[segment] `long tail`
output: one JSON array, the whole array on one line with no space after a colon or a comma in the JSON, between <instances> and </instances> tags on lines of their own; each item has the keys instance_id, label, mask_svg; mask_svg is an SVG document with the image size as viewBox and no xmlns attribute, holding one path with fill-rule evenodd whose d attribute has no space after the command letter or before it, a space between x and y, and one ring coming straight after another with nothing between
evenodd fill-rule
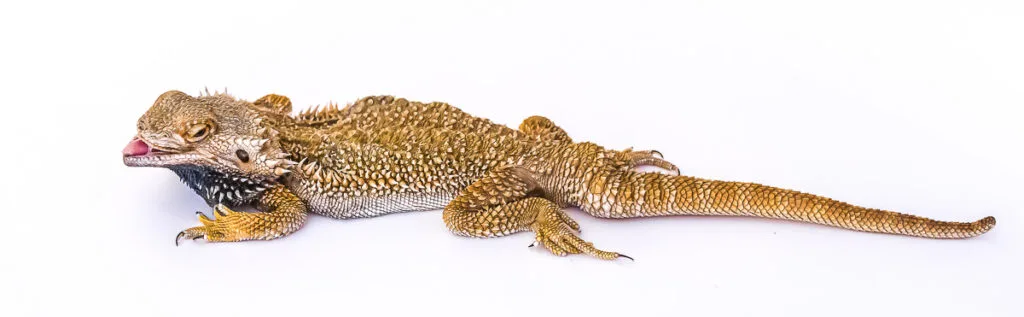
<instances>
[{"instance_id":1,"label":"long tail","mask_svg":"<svg viewBox=\"0 0 1024 317\"><path fill-rule=\"evenodd\" d=\"M584 184L587 188L581 207L595 216L613 218L629 218L670 215L722 215L762 217L807 222L860 231L946 239L968 238L983 234L995 226L995 218L990 216L973 222L945 222L912 215L857 206L828 198L791 190L750 183L720 181L654 173L616 172L600 177L594 177Z\"/></svg>"}]
</instances>

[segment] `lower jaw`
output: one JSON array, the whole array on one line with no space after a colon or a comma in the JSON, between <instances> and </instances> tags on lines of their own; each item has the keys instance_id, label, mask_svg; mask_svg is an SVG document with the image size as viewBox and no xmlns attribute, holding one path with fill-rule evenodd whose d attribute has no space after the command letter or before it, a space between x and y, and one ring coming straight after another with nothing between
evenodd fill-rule
<instances>
[{"instance_id":1,"label":"lower jaw","mask_svg":"<svg viewBox=\"0 0 1024 317\"><path fill-rule=\"evenodd\" d=\"M151 155L147 156L123 156L123 162L126 166L133 167L165 167L180 164L182 158L173 157L170 155Z\"/></svg>"}]
</instances>

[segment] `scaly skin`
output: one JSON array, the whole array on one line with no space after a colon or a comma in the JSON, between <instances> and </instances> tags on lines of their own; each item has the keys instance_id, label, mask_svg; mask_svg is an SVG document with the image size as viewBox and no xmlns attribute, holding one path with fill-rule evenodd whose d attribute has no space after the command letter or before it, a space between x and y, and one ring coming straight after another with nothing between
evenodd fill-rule
<instances>
[{"instance_id":1,"label":"scaly skin","mask_svg":"<svg viewBox=\"0 0 1024 317\"><path fill-rule=\"evenodd\" d=\"M969 223L938 221L911 215L861 207L797 191L749 183L709 180L679 175L679 170L656 151L610 150L589 142L576 142L550 120L539 116L528 117L517 130L469 115L445 103L419 103L389 96L368 97L342 108L332 105L291 115L292 105L287 97L270 94L250 103L220 92L193 97L177 91L169 91L160 96L139 122L138 134L123 152L125 165L167 167L214 207L214 219L199 213L201 225L181 231L175 240L204 238L208 241L267 240L285 236L301 228L309 212L334 218L370 217L399 212L443 209L443 220L454 234L476 237L494 237L533 230L536 240L555 255L586 254L603 259L614 259L625 255L601 250L578 237L580 226L562 210L573 205L598 218L630 218L675 215L715 215L748 216L793 220L861 231L935 238L969 238L985 233L996 224L993 216ZM673 171L675 175L636 172L638 166L653 166ZM229 208L253 205L260 213L235 212Z\"/></svg>"}]
</instances>

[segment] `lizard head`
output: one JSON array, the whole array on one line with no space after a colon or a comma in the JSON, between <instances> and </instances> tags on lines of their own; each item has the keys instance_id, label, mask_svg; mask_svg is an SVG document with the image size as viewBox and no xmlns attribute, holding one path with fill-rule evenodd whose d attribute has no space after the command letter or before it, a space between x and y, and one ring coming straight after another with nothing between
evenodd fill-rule
<instances>
[{"instance_id":1,"label":"lizard head","mask_svg":"<svg viewBox=\"0 0 1024 317\"><path fill-rule=\"evenodd\" d=\"M252 103L236 99L225 93L208 94L194 97L179 91L169 91L159 96L151 107L137 122L137 134L122 151L124 165L135 167L162 167L170 169L210 204L223 203L235 205L250 202L257 194L273 184L295 164L281 148L277 140L277 132L263 121L274 120L273 116L288 115L291 105L286 96L268 95Z\"/></svg>"}]
</instances>

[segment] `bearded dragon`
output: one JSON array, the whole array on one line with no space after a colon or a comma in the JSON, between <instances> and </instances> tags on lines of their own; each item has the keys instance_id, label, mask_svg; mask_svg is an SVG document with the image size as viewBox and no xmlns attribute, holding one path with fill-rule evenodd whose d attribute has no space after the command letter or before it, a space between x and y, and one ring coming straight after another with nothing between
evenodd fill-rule
<instances>
[{"instance_id":1,"label":"bearded dragon","mask_svg":"<svg viewBox=\"0 0 1024 317\"><path fill-rule=\"evenodd\" d=\"M816 195L753 183L715 180L680 175L679 169L655 150L609 149L590 142L578 142L547 118L532 115L516 129L468 114L443 102L421 103L391 96L370 96L341 107L333 103L293 114L289 98L271 93L251 102L220 92L193 96L174 90L163 93L137 122L137 134L123 150L123 163L135 167L161 167L170 169L213 208L213 219L197 211L200 225L180 231L175 240L204 238L214 242L276 239L300 230L310 213L339 219L372 217L394 213L443 209L443 221L453 234L474 237L498 237L531 230L540 244L555 255L584 254L603 259L630 258L620 253L602 250L579 237L580 226L563 210L572 205L598 218L629 218L680 215L750 216L807 222L860 231L932 238L970 238L987 232L997 223L992 216L972 222L945 222L907 214L862 207ZM640 172L641 165L659 168L668 172ZM235 211L242 207L254 207L258 212Z\"/></svg>"}]
</instances>

